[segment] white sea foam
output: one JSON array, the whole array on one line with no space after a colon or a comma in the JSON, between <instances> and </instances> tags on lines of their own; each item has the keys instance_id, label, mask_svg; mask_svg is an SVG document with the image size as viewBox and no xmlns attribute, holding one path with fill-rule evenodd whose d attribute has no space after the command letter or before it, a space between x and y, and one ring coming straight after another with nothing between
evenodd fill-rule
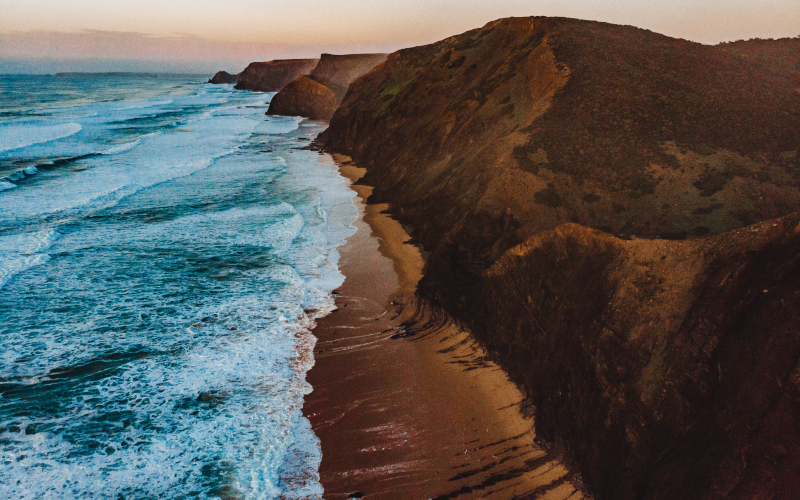
<instances>
[{"instance_id":1,"label":"white sea foam","mask_svg":"<svg viewBox=\"0 0 800 500\"><path fill-rule=\"evenodd\" d=\"M15 171L13 172L6 177L10 181L18 181L24 179L25 176L23 171Z\"/></svg>"},{"instance_id":2,"label":"white sea foam","mask_svg":"<svg viewBox=\"0 0 800 500\"><path fill-rule=\"evenodd\" d=\"M162 106L170 104L174 101L172 100L163 100L159 101L152 101L130 102L118 107L113 109L117 111L124 110L137 109L141 109L158 106Z\"/></svg>"},{"instance_id":3,"label":"white sea foam","mask_svg":"<svg viewBox=\"0 0 800 500\"><path fill-rule=\"evenodd\" d=\"M24 169L23 170L24 174L29 176L38 173L38 169L34 166L31 166Z\"/></svg>"},{"instance_id":4,"label":"white sea foam","mask_svg":"<svg viewBox=\"0 0 800 500\"><path fill-rule=\"evenodd\" d=\"M259 124L258 131L259 133L275 135L280 135L289 133L299 128L299 125L303 118L297 117L275 116L267 116L267 119L263 122Z\"/></svg>"},{"instance_id":5,"label":"white sea foam","mask_svg":"<svg viewBox=\"0 0 800 500\"><path fill-rule=\"evenodd\" d=\"M102 152L103 155L110 155L117 154L129 151L136 147L141 143L141 139L137 139L137 140L121 144L111 147L107 149Z\"/></svg>"},{"instance_id":6,"label":"white sea foam","mask_svg":"<svg viewBox=\"0 0 800 500\"><path fill-rule=\"evenodd\" d=\"M7 125L0 128L0 152L12 150L36 144L50 142L70 136L79 132L83 129L79 123L64 123L66 124L54 125L35 126L29 125Z\"/></svg>"},{"instance_id":7,"label":"white sea foam","mask_svg":"<svg viewBox=\"0 0 800 500\"><path fill-rule=\"evenodd\" d=\"M44 253L58 237L58 233L52 228L37 232L0 236L0 289L17 274L33 267L47 262L49 256Z\"/></svg>"},{"instance_id":8,"label":"white sea foam","mask_svg":"<svg viewBox=\"0 0 800 500\"><path fill-rule=\"evenodd\" d=\"M16 185L10 182L6 181L0 180L0 192L17 187Z\"/></svg>"}]
</instances>

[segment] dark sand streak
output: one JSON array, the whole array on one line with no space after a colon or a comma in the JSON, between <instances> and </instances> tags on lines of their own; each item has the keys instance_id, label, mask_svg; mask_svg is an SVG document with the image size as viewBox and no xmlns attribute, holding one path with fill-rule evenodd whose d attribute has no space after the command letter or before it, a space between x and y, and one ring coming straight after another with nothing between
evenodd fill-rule
<instances>
[{"instance_id":1,"label":"dark sand streak","mask_svg":"<svg viewBox=\"0 0 800 500\"><path fill-rule=\"evenodd\" d=\"M316 365L306 377L315 390L307 396L304 410L321 442L323 456L320 473L326 499L364 498L410 500L436 498L554 499L583 498L554 451L548 452L535 441L534 422L520 413L523 396L467 333L456 327L445 313L413 297L424 261L399 223L384 213L386 206L364 204L372 188L354 184L360 216L355 224L358 230L341 249L340 267L346 278L335 299L339 310L319 321L313 333L319 338L315 352ZM341 173L355 183L365 173L345 157L335 157Z\"/></svg>"}]
</instances>

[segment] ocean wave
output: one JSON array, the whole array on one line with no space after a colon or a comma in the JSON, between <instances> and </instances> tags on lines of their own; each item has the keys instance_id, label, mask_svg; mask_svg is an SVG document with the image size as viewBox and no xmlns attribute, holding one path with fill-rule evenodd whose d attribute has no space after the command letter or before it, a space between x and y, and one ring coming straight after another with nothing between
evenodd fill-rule
<instances>
[{"instance_id":1,"label":"ocean wave","mask_svg":"<svg viewBox=\"0 0 800 500\"><path fill-rule=\"evenodd\" d=\"M16 275L35 266L45 263L51 257L43 252L49 248L58 237L58 233L54 229L50 228L38 232L4 236L0 236L0 289Z\"/></svg>"},{"instance_id":2,"label":"ocean wave","mask_svg":"<svg viewBox=\"0 0 800 500\"><path fill-rule=\"evenodd\" d=\"M120 107L114 108L115 112L116 111L135 109L141 109L151 107L166 105L173 103L173 100L165 100L161 101L152 101L134 102L126 104Z\"/></svg>"},{"instance_id":3,"label":"ocean wave","mask_svg":"<svg viewBox=\"0 0 800 500\"><path fill-rule=\"evenodd\" d=\"M68 123L64 124L44 126L18 125L5 126L0 129L0 152L16 149L36 144L49 142L64 138L75 134L81 131L83 127L77 123Z\"/></svg>"},{"instance_id":4,"label":"ocean wave","mask_svg":"<svg viewBox=\"0 0 800 500\"><path fill-rule=\"evenodd\" d=\"M106 155L112 155L121 153L129 151L137 146L141 143L141 139L137 139L137 140L125 143L120 144L107 149L101 152L101 154Z\"/></svg>"}]
</instances>

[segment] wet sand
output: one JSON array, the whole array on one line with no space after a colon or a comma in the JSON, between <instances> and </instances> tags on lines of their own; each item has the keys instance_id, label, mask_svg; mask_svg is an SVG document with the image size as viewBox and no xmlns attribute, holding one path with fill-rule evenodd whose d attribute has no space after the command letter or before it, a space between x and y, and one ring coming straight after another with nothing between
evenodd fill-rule
<instances>
[{"instance_id":1,"label":"wet sand","mask_svg":"<svg viewBox=\"0 0 800 500\"><path fill-rule=\"evenodd\" d=\"M360 215L356 232L341 249L340 267L347 280L337 291L337 311L319 321L313 333L319 338L315 351L316 364L306 377L315 390L307 396L304 410L321 442L323 456L320 473L326 499L366 498L375 499L483 498L488 499L578 499L584 497L554 451L549 452L535 440L534 423L519 391L468 334L456 327L443 312L413 297L424 261L399 223L382 212L386 206L364 203L372 188L354 184ZM355 182L365 173L343 157L335 157L342 174Z\"/></svg>"}]
</instances>

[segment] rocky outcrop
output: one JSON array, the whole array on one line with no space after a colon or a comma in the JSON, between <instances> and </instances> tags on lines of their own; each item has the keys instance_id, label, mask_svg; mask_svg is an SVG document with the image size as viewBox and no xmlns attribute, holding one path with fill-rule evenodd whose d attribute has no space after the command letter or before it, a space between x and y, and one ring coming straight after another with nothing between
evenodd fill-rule
<instances>
[{"instance_id":1,"label":"rocky outcrop","mask_svg":"<svg viewBox=\"0 0 800 500\"><path fill-rule=\"evenodd\" d=\"M290 82L300 76L309 74L317 64L318 59L290 59L286 60L277 60L266 62L251 62L239 76L237 85L233 88L247 90L263 92L278 92Z\"/></svg>"},{"instance_id":2,"label":"rocky outcrop","mask_svg":"<svg viewBox=\"0 0 800 500\"><path fill-rule=\"evenodd\" d=\"M797 498L800 493L800 331L800 214L796 214L703 239L678 241L658 240L624 240L573 223L535 235L509 250L472 284L448 294L448 309L466 319L515 380L526 387L537 409L537 433L546 440L562 442L599 498L697 499L710 498Z\"/></svg>"},{"instance_id":3,"label":"rocky outcrop","mask_svg":"<svg viewBox=\"0 0 800 500\"><path fill-rule=\"evenodd\" d=\"M368 170L363 182L375 186L373 200L387 203L428 255L419 292L443 306L491 350L513 378L523 385L537 408L536 425L541 437L561 443L599 498L800 498L800 345L800 153L800 73L794 65L762 55L775 49L796 55L794 40L777 41L768 48L706 46L630 27L566 19L505 19L431 45L402 50L353 84L319 141L330 151L347 154Z\"/></svg>"},{"instance_id":4,"label":"rocky outcrop","mask_svg":"<svg viewBox=\"0 0 800 500\"><path fill-rule=\"evenodd\" d=\"M328 120L332 116L339 104L339 100L333 90L308 76L302 76L289 84L272 98L267 114L271 115L298 116L321 120Z\"/></svg>"},{"instance_id":5,"label":"rocky outcrop","mask_svg":"<svg viewBox=\"0 0 800 500\"><path fill-rule=\"evenodd\" d=\"M224 71L218 71L207 83L214 84L236 84L238 80L239 74L230 74Z\"/></svg>"},{"instance_id":6,"label":"rocky outcrop","mask_svg":"<svg viewBox=\"0 0 800 500\"><path fill-rule=\"evenodd\" d=\"M360 54L342 55L322 54L320 61L309 77L301 77L280 91L271 101L268 114L279 115L302 116L315 119L326 120L330 119L344 97L350 84L356 79L369 71L386 59L387 54Z\"/></svg>"}]
</instances>

